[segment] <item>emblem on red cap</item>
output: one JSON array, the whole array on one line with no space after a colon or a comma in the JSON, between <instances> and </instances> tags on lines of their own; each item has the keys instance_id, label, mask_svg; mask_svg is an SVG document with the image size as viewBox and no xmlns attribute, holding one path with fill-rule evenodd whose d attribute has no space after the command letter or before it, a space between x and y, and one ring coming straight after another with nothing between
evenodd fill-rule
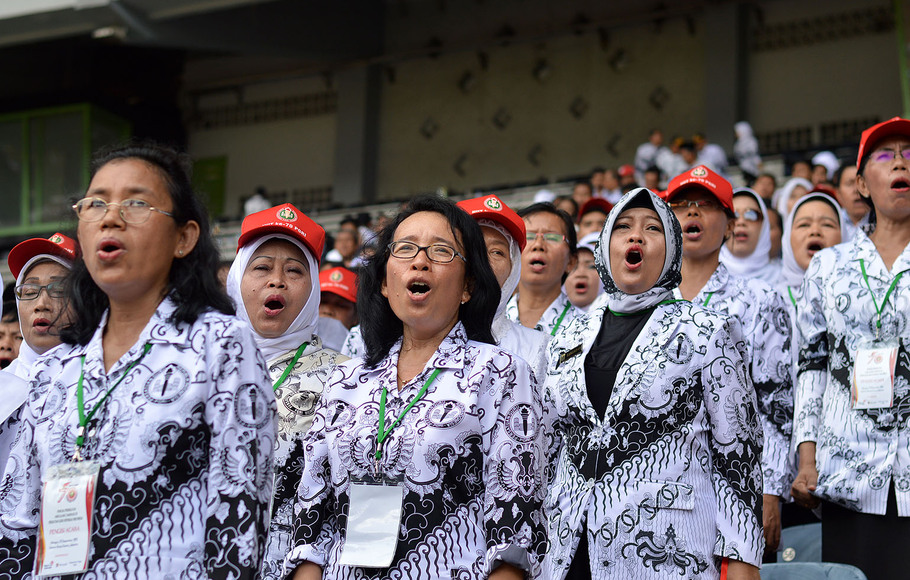
<instances>
[{"instance_id":1,"label":"emblem on red cap","mask_svg":"<svg viewBox=\"0 0 910 580\"><path fill-rule=\"evenodd\" d=\"M690 175L694 177L705 177L708 175L706 167L700 166L691 171Z\"/></svg>"},{"instance_id":2,"label":"emblem on red cap","mask_svg":"<svg viewBox=\"0 0 910 580\"><path fill-rule=\"evenodd\" d=\"M58 234L56 234L49 238L50 243L51 242L57 244L61 244L65 241L64 240L62 236Z\"/></svg>"},{"instance_id":3,"label":"emblem on red cap","mask_svg":"<svg viewBox=\"0 0 910 580\"><path fill-rule=\"evenodd\" d=\"M331 281L336 282L341 282L343 278L343 276L341 272L337 270L336 270L331 273L329 277Z\"/></svg>"},{"instance_id":4,"label":"emblem on red cap","mask_svg":"<svg viewBox=\"0 0 910 580\"><path fill-rule=\"evenodd\" d=\"M292 222L297 220L297 215L292 209L288 207L284 207L277 212L277 217L285 221L290 221Z\"/></svg>"},{"instance_id":5,"label":"emblem on red cap","mask_svg":"<svg viewBox=\"0 0 910 580\"><path fill-rule=\"evenodd\" d=\"M497 198L493 197L489 197L484 201L485 206L492 210L498 211L502 209L502 204Z\"/></svg>"}]
</instances>

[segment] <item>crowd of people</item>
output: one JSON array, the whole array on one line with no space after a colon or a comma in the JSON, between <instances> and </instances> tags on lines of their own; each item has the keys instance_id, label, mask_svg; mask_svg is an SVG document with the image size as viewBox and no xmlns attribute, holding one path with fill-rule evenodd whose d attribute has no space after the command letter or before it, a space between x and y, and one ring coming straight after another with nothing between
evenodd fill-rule
<instances>
[{"instance_id":1,"label":"crowd of people","mask_svg":"<svg viewBox=\"0 0 910 580\"><path fill-rule=\"evenodd\" d=\"M665 148L658 130L638 149L634 164L594 174L563 199L549 198L514 210L494 194L454 202L435 195L416 196L376 228L346 219L329 245L325 229L291 204L257 208L243 219L235 260L220 265L204 206L193 192L185 154L142 141L96 153L87 190L75 204L76 234L24 240L8 254L14 300L4 303L4 394L0 402L0 578L120 578L467 579L758 578L761 563L774 561L784 526L821 520L823 560L856 565L871 579L900 577L909 557L882 546L910 531L910 357L907 353L910 253L910 121L894 117L863 132L855 161L818 156L781 183L763 170L750 126L738 123L735 159L751 187L735 188L725 176L727 157L702 138Z\"/></svg>"}]
</instances>

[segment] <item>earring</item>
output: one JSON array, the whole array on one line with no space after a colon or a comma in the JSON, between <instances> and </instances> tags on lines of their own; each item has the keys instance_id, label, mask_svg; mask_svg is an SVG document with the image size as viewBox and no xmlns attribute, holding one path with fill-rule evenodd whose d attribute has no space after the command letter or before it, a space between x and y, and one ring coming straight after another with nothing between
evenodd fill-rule
<instances>
[{"instance_id":1,"label":"earring","mask_svg":"<svg viewBox=\"0 0 910 580\"><path fill-rule=\"evenodd\" d=\"M182 257L184 253L184 251L183 250L179 250L178 253L178 255Z\"/></svg>"}]
</instances>

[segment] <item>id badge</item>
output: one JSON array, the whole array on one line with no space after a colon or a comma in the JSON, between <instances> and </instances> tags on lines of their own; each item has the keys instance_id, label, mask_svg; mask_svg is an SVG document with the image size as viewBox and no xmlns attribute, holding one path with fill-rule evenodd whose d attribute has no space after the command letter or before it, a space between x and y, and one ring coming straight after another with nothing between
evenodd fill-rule
<instances>
[{"instance_id":1,"label":"id badge","mask_svg":"<svg viewBox=\"0 0 910 580\"><path fill-rule=\"evenodd\" d=\"M857 349L854 355L854 365L851 384L852 405L853 409L869 409L890 408L893 403L895 368L899 344L895 341L864 342Z\"/></svg>"},{"instance_id":2,"label":"id badge","mask_svg":"<svg viewBox=\"0 0 910 580\"><path fill-rule=\"evenodd\" d=\"M404 493L404 488L401 482L366 479L350 484L349 505L345 541L339 563L348 566L376 568L385 568L391 565L396 550L401 518Z\"/></svg>"},{"instance_id":3,"label":"id badge","mask_svg":"<svg viewBox=\"0 0 910 580\"><path fill-rule=\"evenodd\" d=\"M80 573L88 569L94 497L100 465L94 462L80 462L54 466L48 469L43 487L35 572L36 576L50 576Z\"/></svg>"}]
</instances>

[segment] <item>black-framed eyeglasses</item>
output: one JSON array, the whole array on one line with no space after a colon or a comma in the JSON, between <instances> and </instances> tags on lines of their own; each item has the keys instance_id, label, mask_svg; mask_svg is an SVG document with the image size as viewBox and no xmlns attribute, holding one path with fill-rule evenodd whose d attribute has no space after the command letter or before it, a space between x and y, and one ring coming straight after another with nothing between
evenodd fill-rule
<instances>
[{"instance_id":1,"label":"black-framed eyeglasses","mask_svg":"<svg viewBox=\"0 0 910 580\"><path fill-rule=\"evenodd\" d=\"M538 236L543 238L547 243L556 244L566 241L566 236L562 234L550 232L545 233L537 232L526 232L526 238L527 242L535 242Z\"/></svg>"},{"instance_id":2,"label":"black-framed eyeglasses","mask_svg":"<svg viewBox=\"0 0 910 580\"><path fill-rule=\"evenodd\" d=\"M684 200L668 202L672 210L683 209L687 209L692 206L699 208L719 208L721 207L718 201L713 199L704 199L700 200Z\"/></svg>"},{"instance_id":3,"label":"black-framed eyeglasses","mask_svg":"<svg viewBox=\"0 0 910 580\"><path fill-rule=\"evenodd\" d=\"M38 298L42 290L45 290L47 294L50 298L63 298L65 291L63 282L62 281L52 282L46 285L30 284L22 284L15 287L14 291L17 298L24 301L33 300Z\"/></svg>"},{"instance_id":4,"label":"black-framed eyeglasses","mask_svg":"<svg viewBox=\"0 0 910 580\"><path fill-rule=\"evenodd\" d=\"M760 211L752 209L748 209L742 212L733 212L736 219L742 218L748 221L753 222L757 222L762 221L763 217Z\"/></svg>"},{"instance_id":5,"label":"black-framed eyeglasses","mask_svg":"<svg viewBox=\"0 0 910 580\"><path fill-rule=\"evenodd\" d=\"M101 221L111 206L118 206L120 216L126 223L139 224L146 222L153 211L172 217L173 213L155 208L145 201L140 199L128 199L118 203L114 202L107 202L100 198L92 197L79 200L72 207L80 221L93 222Z\"/></svg>"},{"instance_id":6,"label":"black-framed eyeglasses","mask_svg":"<svg viewBox=\"0 0 910 580\"><path fill-rule=\"evenodd\" d=\"M428 258L433 262L444 264L452 262L457 256L466 262L465 257L449 245L437 243L426 246L421 246L412 242L404 241L393 241L388 246L391 256L401 259L411 259L417 256L420 251L424 251Z\"/></svg>"}]
</instances>

